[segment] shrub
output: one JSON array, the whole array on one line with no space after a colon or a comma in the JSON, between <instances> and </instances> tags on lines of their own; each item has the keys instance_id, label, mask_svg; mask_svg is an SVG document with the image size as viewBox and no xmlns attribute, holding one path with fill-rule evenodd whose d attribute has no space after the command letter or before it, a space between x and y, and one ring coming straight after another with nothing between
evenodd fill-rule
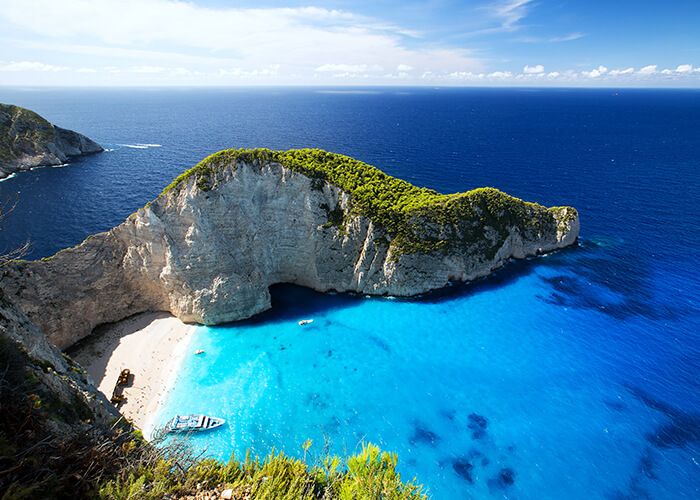
<instances>
[{"instance_id":1,"label":"shrub","mask_svg":"<svg viewBox=\"0 0 700 500\"><path fill-rule=\"evenodd\" d=\"M323 183L329 183L352 195L353 204L351 209L370 218L384 230L395 256L405 253L449 252L477 246L488 260L492 258L510 232L517 229L524 236L535 237L557 230L555 216L562 208L547 209L535 203L529 203L507 195L493 188L482 188L463 193L445 195L426 188L420 188L385 174L376 168L351 158L317 149L307 149L283 151L272 151L265 149L223 150L210 156L174 180L163 193L179 188L189 177L195 177L197 186L204 191L214 188L225 168L236 169L242 162L259 169L270 164L278 164L309 177L314 189L322 189ZM328 206L329 225L344 229L344 214L336 213L339 207L332 210ZM567 217L576 217L576 211L570 208Z\"/></svg>"}]
</instances>

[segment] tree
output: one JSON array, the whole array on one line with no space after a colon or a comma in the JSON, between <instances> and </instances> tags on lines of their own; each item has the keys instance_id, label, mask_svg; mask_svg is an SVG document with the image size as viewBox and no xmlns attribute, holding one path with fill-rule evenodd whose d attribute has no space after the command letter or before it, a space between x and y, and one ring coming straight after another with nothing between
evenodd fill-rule
<instances>
[{"instance_id":1,"label":"tree","mask_svg":"<svg viewBox=\"0 0 700 500\"><path fill-rule=\"evenodd\" d=\"M14 249L3 249L0 253L0 267L2 267L12 260L20 259L29 253L31 245L30 241L28 238L22 245ZM4 202L0 202L0 232L4 229L7 223L7 220L14 210L18 202L18 197L16 194L13 198L7 198Z\"/></svg>"}]
</instances>

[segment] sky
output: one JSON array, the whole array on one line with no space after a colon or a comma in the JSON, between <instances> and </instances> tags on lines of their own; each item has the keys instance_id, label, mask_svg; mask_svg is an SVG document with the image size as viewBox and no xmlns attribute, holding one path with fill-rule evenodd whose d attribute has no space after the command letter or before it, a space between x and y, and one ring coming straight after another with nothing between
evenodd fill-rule
<instances>
[{"instance_id":1,"label":"sky","mask_svg":"<svg viewBox=\"0 0 700 500\"><path fill-rule=\"evenodd\" d=\"M700 0L357 0L253 1L193 0L0 0L0 85L97 86L376 85L479 86L700 87Z\"/></svg>"}]
</instances>

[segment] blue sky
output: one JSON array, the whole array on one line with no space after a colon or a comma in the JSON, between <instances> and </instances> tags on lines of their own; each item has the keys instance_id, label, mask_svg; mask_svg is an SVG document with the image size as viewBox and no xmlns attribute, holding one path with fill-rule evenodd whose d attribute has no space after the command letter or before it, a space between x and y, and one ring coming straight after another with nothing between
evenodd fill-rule
<instances>
[{"instance_id":1,"label":"blue sky","mask_svg":"<svg viewBox=\"0 0 700 500\"><path fill-rule=\"evenodd\" d=\"M382 1L314 0L303 1L143 0L0 0L0 85L372 85L585 86L700 87L700 0L577 0Z\"/></svg>"}]
</instances>

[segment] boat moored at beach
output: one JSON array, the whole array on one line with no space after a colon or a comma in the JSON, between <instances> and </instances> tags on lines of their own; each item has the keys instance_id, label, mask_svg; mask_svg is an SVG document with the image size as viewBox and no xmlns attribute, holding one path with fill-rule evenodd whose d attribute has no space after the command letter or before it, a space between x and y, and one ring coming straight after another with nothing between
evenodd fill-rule
<instances>
[{"instance_id":1,"label":"boat moored at beach","mask_svg":"<svg viewBox=\"0 0 700 500\"><path fill-rule=\"evenodd\" d=\"M225 419L215 417L211 417L201 414L195 415L176 415L166 424L165 429L168 432L180 432L201 431L208 430L220 427L225 423Z\"/></svg>"}]
</instances>

